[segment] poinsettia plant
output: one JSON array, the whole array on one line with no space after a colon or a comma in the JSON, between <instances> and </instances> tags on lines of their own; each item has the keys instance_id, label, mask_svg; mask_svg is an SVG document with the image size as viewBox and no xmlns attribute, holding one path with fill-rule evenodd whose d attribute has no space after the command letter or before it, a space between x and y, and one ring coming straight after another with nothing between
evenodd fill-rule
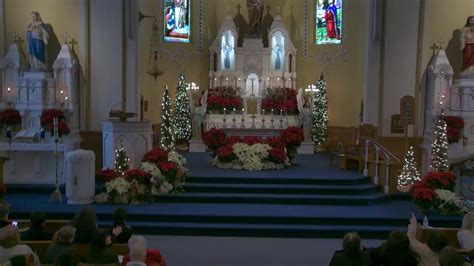
<instances>
[{"instance_id":1,"label":"poinsettia plant","mask_svg":"<svg viewBox=\"0 0 474 266\"><path fill-rule=\"evenodd\" d=\"M58 133L59 137L64 136L62 135L67 135L70 133L70 129L66 121L66 117L63 111L64 110L56 109L47 109L42 112L40 120L41 120L41 126L47 128L53 135L54 131L54 119L57 118L58 122Z\"/></svg>"},{"instance_id":2,"label":"poinsettia plant","mask_svg":"<svg viewBox=\"0 0 474 266\"><path fill-rule=\"evenodd\" d=\"M211 128L210 130L205 132L202 136L203 141L206 146L210 149L215 152L221 147L225 145L226 139L226 135L223 129L221 129Z\"/></svg>"},{"instance_id":3,"label":"poinsettia plant","mask_svg":"<svg viewBox=\"0 0 474 266\"><path fill-rule=\"evenodd\" d=\"M266 98L262 100L261 108L269 111L273 109L275 114L281 111L288 113L294 114L298 113L297 106L297 90L290 88L273 88L268 90Z\"/></svg>"},{"instance_id":4,"label":"poinsettia plant","mask_svg":"<svg viewBox=\"0 0 474 266\"><path fill-rule=\"evenodd\" d=\"M287 158L286 152L285 152L284 148L280 147L276 148L273 148L268 151L269 152L269 156L268 156L270 161L281 164L284 164Z\"/></svg>"},{"instance_id":5,"label":"poinsettia plant","mask_svg":"<svg viewBox=\"0 0 474 266\"><path fill-rule=\"evenodd\" d=\"M177 172L177 167L176 163L172 162L162 162L158 164L158 168L160 169L162 174L165 176L167 181L169 182L173 180L176 176Z\"/></svg>"},{"instance_id":6,"label":"poinsettia plant","mask_svg":"<svg viewBox=\"0 0 474 266\"><path fill-rule=\"evenodd\" d=\"M108 169L104 169L97 171L95 175L96 181L103 183L109 182L110 181L114 179L119 177L119 175L115 170L107 168Z\"/></svg>"},{"instance_id":7,"label":"poinsettia plant","mask_svg":"<svg viewBox=\"0 0 474 266\"><path fill-rule=\"evenodd\" d=\"M229 163L236 159L237 159L237 157L234 153L233 146L233 144L229 144L222 147L217 150L217 156L219 161L223 163Z\"/></svg>"},{"instance_id":8,"label":"poinsettia plant","mask_svg":"<svg viewBox=\"0 0 474 266\"><path fill-rule=\"evenodd\" d=\"M0 127L7 127L17 125L21 123L21 117L20 112L16 109L12 108L8 108L0 112Z\"/></svg>"},{"instance_id":9,"label":"poinsettia plant","mask_svg":"<svg viewBox=\"0 0 474 266\"><path fill-rule=\"evenodd\" d=\"M456 116L445 116L444 119L447 125L447 134L448 142L449 144L456 143L458 142L461 137L461 131L464 126L464 121L462 117Z\"/></svg>"},{"instance_id":10,"label":"poinsettia plant","mask_svg":"<svg viewBox=\"0 0 474 266\"><path fill-rule=\"evenodd\" d=\"M286 147L296 147L301 145L301 144L304 140L304 130L298 127L288 127L287 129L283 130L280 136L281 136L281 140L284 142Z\"/></svg>"},{"instance_id":11,"label":"poinsettia plant","mask_svg":"<svg viewBox=\"0 0 474 266\"><path fill-rule=\"evenodd\" d=\"M145 154L142 160L144 162L150 162L158 164L158 163L162 162L166 162L168 159L169 154L168 151L165 150L160 148L156 148L150 151Z\"/></svg>"},{"instance_id":12,"label":"poinsettia plant","mask_svg":"<svg viewBox=\"0 0 474 266\"><path fill-rule=\"evenodd\" d=\"M124 177L128 182L132 182L134 179L138 184L143 185L147 185L149 184L151 179L151 175L148 173L138 168L133 168L135 169L130 169L125 172Z\"/></svg>"},{"instance_id":13,"label":"poinsettia plant","mask_svg":"<svg viewBox=\"0 0 474 266\"><path fill-rule=\"evenodd\" d=\"M421 181L412 185L410 189L414 203L420 210L421 211L426 214L432 208L436 194L434 190L428 187L427 186L425 182Z\"/></svg>"},{"instance_id":14,"label":"poinsettia plant","mask_svg":"<svg viewBox=\"0 0 474 266\"><path fill-rule=\"evenodd\" d=\"M454 191L456 176L450 172L428 172L423 178L423 181L429 189L442 189Z\"/></svg>"}]
</instances>

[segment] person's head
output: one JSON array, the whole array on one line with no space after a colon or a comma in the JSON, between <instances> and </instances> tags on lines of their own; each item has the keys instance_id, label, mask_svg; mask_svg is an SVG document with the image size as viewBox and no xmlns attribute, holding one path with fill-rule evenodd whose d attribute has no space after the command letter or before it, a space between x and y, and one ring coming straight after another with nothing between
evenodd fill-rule
<instances>
[{"instance_id":1,"label":"person's head","mask_svg":"<svg viewBox=\"0 0 474 266\"><path fill-rule=\"evenodd\" d=\"M31 14L33 22L37 22L42 20L41 19L39 12L35 11L34 11L32 12L31 13Z\"/></svg>"},{"instance_id":2,"label":"person's head","mask_svg":"<svg viewBox=\"0 0 474 266\"><path fill-rule=\"evenodd\" d=\"M42 212L36 211L38 212L33 212L30 216L31 227L38 228L44 228L46 218L46 214L43 212Z\"/></svg>"},{"instance_id":3,"label":"person's head","mask_svg":"<svg viewBox=\"0 0 474 266\"><path fill-rule=\"evenodd\" d=\"M68 243L72 243L74 241L76 230L77 229L72 226L71 226L67 225L69 226L64 226L59 229L56 233L56 237L58 242Z\"/></svg>"},{"instance_id":4,"label":"person's head","mask_svg":"<svg viewBox=\"0 0 474 266\"><path fill-rule=\"evenodd\" d=\"M115 209L112 215L112 217L114 224L121 224L125 223L126 220L128 216L127 212L123 209L119 207Z\"/></svg>"},{"instance_id":5,"label":"person's head","mask_svg":"<svg viewBox=\"0 0 474 266\"><path fill-rule=\"evenodd\" d=\"M361 240L359 235L355 232L351 232L346 234L343 239L343 248L344 252L346 255L351 257L358 256L360 253Z\"/></svg>"},{"instance_id":6,"label":"person's head","mask_svg":"<svg viewBox=\"0 0 474 266\"><path fill-rule=\"evenodd\" d=\"M8 220L8 216L10 211L10 206L7 204L3 204L5 203L1 204L0 205L0 220L4 220L4 221Z\"/></svg>"},{"instance_id":7,"label":"person's head","mask_svg":"<svg viewBox=\"0 0 474 266\"><path fill-rule=\"evenodd\" d=\"M474 16L469 16L466 20L466 25L464 26L471 27L469 26L474 26Z\"/></svg>"},{"instance_id":8,"label":"person's head","mask_svg":"<svg viewBox=\"0 0 474 266\"><path fill-rule=\"evenodd\" d=\"M443 232L433 231L432 231L429 236L426 243L431 250L436 253L439 253L442 249L448 245L448 241L447 237Z\"/></svg>"},{"instance_id":9,"label":"person's head","mask_svg":"<svg viewBox=\"0 0 474 266\"><path fill-rule=\"evenodd\" d=\"M446 246L446 247L442 249L439 255L439 265L442 266L462 266L463 264L463 259L461 255L457 252L457 250L450 246Z\"/></svg>"},{"instance_id":10,"label":"person's head","mask_svg":"<svg viewBox=\"0 0 474 266\"><path fill-rule=\"evenodd\" d=\"M143 236L137 235L132 235L128 241L129 253L130 260L136 262L145 262L147 251L146 253L147 244L146 240Z\"/></svg>"},{"instance_id":11,"label":"person's head","mask_svg":"<svg viewBox=\"0 0 474 266\"><path fill-rule=\"evenodd\" d=\"M110 231L104 228L103 229L99 229L94 232L91 243L94 247L100 250L104 248L112 243L111 238Z\"/></svg>"},{"instance_id":12,"label":"person's head","mask_svg":"<svg viewBox=\"0 0 474 266\"><path fill-rule=\"evenodd\" d=\"M93 208L91 207L85 207L78 212L73 219L72 224L77 230L84 231L95 231L97 228L97 219L96 214Z\"/></svg>"},{"instance_id":13,"label":"person's head","mask_svg":"<svg viewBox=\"0 0 474 266\"><path fill-rule=\"evenodd\" d=\"M0 246L4 248L10 248L15 246L18 245L18 244L20 240L20 236L19 231L17 227L11 225L7 225L7 226L1 229L0 230Z\"/></svg>"},{"instance_id":14,"label":"person's head","mask_svg":"<svg viewBox=\"0 0 474 266\"><path fill-rule=\"evenodd\" d=\"M65 249L57 255L54 262L54 266L77 266L80 262L79 257L73 249Z\"/></svg>"},{"instance_id":15,"label":"person's head","mask_svg":"<svg viewBox=\"0 0 474 266\"><path fill-rule=\"evenodd\" d=\"M469 230L474 231L474 214L473 212L469 212L465 214L463 218L462 225L461 229L464 230Z\"/></svg>"},{"instance_id":16,"label":"person's head","mask_svg":"<svg viewBox=\"0 0 474 266\"><path fill-rule=\"evenodd\" d=\"M402 256L412 256L418 259L418 257L415 252L412 251L410 247L408 236L404 233L399 231L392 231L389 236L389 238L384 244L382 247L382 256L388 255L391 256L395 257L399 255Z\"/></svg>"}]
</instances>

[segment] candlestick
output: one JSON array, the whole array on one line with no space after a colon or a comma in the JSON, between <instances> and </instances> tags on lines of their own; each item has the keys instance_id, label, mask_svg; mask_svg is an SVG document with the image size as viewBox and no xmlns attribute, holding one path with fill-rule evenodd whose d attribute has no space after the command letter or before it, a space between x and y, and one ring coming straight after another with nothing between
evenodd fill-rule
<instances>
[{"instance_id":1,"label":"candlestick","mask_svg":"<svg viewBox=\"0 0 474 266\"><path fill-rule=\"evenodd\" d=\"M237 109L233 108L233 110L232 115L233 113L232 122L233 120L232 128L236 128L236 114L235 110Z\"/></svg>"},{"instance_id":2,"label":"candlestick","mask_svg":"<svg viewBox=\"0 0 474 266\"><path fill-rule=\"evenodd\" d=\"M280 116L283 116L283 109L280 109Z\"/></svg>"}]
</instances>

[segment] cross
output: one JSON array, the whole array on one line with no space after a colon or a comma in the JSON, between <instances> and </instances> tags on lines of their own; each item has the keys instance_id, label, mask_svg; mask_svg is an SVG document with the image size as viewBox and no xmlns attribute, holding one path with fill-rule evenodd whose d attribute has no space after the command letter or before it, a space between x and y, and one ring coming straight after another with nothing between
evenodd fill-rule
<instances>
[{"instance_id":1,"label":"cross","mask_svg":"<svg viewBox=\"0 0 474 266\"><path fill-rule=\"evenodd\" d=\"M238 13L240 14L241 5L239 4L235 7L238 9Z\"/></svg>"},{"instance_id":2,"label":"cross","mask_svg":"<svg viewBox=\"0 0 474 266\"><path fill-rule=\"evenodd\" d=\"M440 47L435 44L437 43L433 43L431 47L430 45L430 49L433 50L433 54L437 53L436 52L439 48Z\"/></svg>"},{"instance_id":3,"label":"cross","mask_svg":"<svg viewBox=\"0 0 474 266\"><path fill-rule=\"evenodd\" d=\"M77 42L73 37L69 43L71 45L71 49L74 50L75 44L77 44Z\"/></svg>"},{"instance_id":4,"label":"cross","mask_svg":"<svg viewBox=\"0 0 474 266\"><path fill-rule=\"evenodd\" d=\"M14 32L13 35L13 42L16 42L14 43L18 42L19 38L19 36L17 32Z\"/></svg>"},{"instance_id":5,"label":"cross","mask_svg":"<svg viewBox=\"0 0 474 266\"><path fill-rule=\"evenodd\" d=\"M64 44L67 44L68 43L68 39L70 35L66 32L66 33L63 34Z\"/></svg>"},{"instance_id":6,"label":"cross","mask_svg":"<svg viewBox=\"0 0 474 266\"><path fill-rule=\"evenodd\" d=\"M438 42L439 48L439 49L443 49L444 43L447 42L443 39L441 38L436 42Z\"/></svg>"}]
</instances>

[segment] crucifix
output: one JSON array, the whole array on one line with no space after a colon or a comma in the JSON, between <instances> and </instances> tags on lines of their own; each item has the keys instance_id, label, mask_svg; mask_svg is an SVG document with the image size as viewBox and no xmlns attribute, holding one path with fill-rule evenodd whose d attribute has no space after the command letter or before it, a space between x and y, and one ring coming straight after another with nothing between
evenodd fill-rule
<instances>
[{"instance_id":1,"label":"crucifix","mask_svg":"<svg viewBox=\"0 0 474 266\"><path fill-rule=\"evenodd\" d=\"M257 79L254 77L252 77L250 78L251 82L251 93L250 97L255 97L254 90L254 81Z\"/></svg>"},{"instance_id":2,"label":"crucifix","mask_svg":"<svg viewBox=\"0 0 474 266\"><path fill-rule=\"evenodd\" d=\"M443 49L444 43L447 42L443 39L441 38L437 41L438 43L439 49Z\"/></svg>"},{"instance_id":3,"label":"crucifix","mask_svg":"<svg viewBox=\"0 0 474 266\"><path fill-rule=\"evenodd\" d=\"M75 44L77 44L77 42L73 37L69 43L71 45L71 49L74 50Z\"/></svg>"},{"instance_id":4,"label":"crucifix","mask_svg":"<svg viewBox=\"0 0 474 266\"><path fill-rule=\"evenodd\" d=\"M436 43L433 43L431 47L430 45L430 49L433 50L433 55L436 54L437 50L438 52L439 46L436 45Z\"/></svg>"},{"instance_id":5,"label":"crucifix","mask_svg":"<svg viewBox=\"0 0 474 266\"><path fill-rule=\"evenodd\" d=\"M68 44L68 39L70 35L66 32L63 34L64 44Z\"/></svg>"}]
</instances>

